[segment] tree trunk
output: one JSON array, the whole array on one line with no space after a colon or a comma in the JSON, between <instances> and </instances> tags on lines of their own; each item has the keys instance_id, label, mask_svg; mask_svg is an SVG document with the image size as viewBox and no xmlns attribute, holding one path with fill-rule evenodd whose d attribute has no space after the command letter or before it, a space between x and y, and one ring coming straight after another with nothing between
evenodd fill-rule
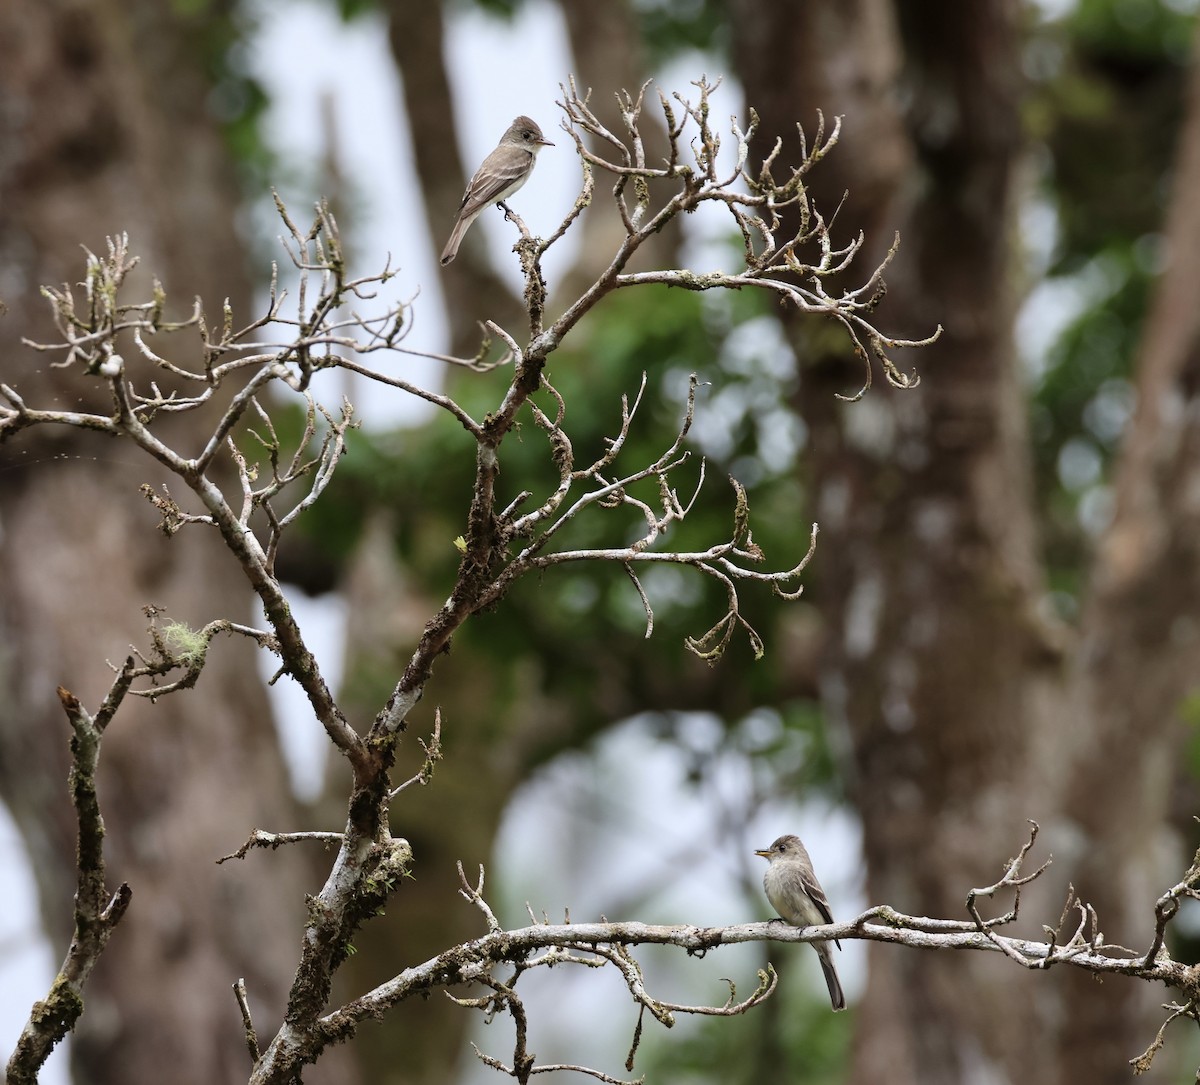
<instances>
[{"instance_id":1,"label":"tree trunk","mask_svg":"<svg viewBox=\"0 0 1200 1085\"><path fill-rule=\"evenodd\" d=\"M412 3L407 0L386 0L384 7L389 23L389 45L403 79L405 108L410 126L412 151L426 206L431 238L438 254L450 233L468 180L480 163L464 163L459 152L456 121L444 53L444 15L441 0ZM480 346L480 322L491 319L519 333L526 325L519 302L485 258L479 228L469 232L457 259L442 271L451 336L450 352L472 358Z\"/></svg>"},{"instance_id":2,"label":"tree trunk","mask_svg":"<svg viewBox=\"0 0 1200 1085\"><path fill-rule=\"evenodd\" d=\"M561 0L559 4L567 29L573 61L573 74L580 89L591 88L591 108L608 130L623 138L626 131L616 94L626 90L635 100L648 74L636 14L629 0L610 0L602 5ZM556 300L573 299L596 280L626 237L624 225L603 199L611 183L601 177L600 196L579 223L578 255L558 291ZM637 252L625 270L634 271L676 266L681 237L680 223L676 219ZM667 156L667 138L658 101L658 86L647 86L640 124L648 166L660 166ZM607 145L593 148L601 154L611 153Z\"/></svg>"},{"instance_id":3,"label":"tree trunk","mask_svg":"<svg viewBox=\"0 0 1200 1085\"><path fill-rule=\"evenodd\" d=\"M1078 726L1054 733L1055 763L1063 766L1063 850L1070 849L1079 894L1096 906L1106 941L1145 950L1153 933L1153 905L1164 888L1176 882L1186 865L1168 818L1172 787L1188 735L1181 713L1183 699L1196 690L1200 639L1200 329L1195 287L1200 275L1200 209L1194 196L1200 185L1200 66L1194 62L1164 233L1167 258L1146 318L1136 365L1137 408L1124 439L1116 473L1114 517L1098 552L1081 623L1081 644L1072 675ZM1078 1081L1115 1082L1129 1080L1125 1062L1151 1043L1167 993L1137 985L1092 982L1073 976L1065 992L1072 1010L1066 1018L1063 1060ZM1192 55L1200 57L1200 35Z\"/></svg>"},{"instance_id":4,"label":"tree trunk","mask_svg":"<svg viewBox=\"0 0 1200 1085\"><path fill-rule=\"evenodd\" d=\"M197 690L123 709L108 731L99 765L110 883L129 882L133 901L85 991L85 1011L72 1039L76 1082L218 1082L246 1078L251 1067L230 985L245 976L261 1031L278 1024L298 951L305 890L313 886L304 854L284 851L218 867L213 860L239 846L253 827L298 828L261 681L245 644L216 644ZM193 21L156 2L86 4L49 0L0 8L0 80L6 168L0 176L0 291L6 305L4 379L38 406L69 395L49 359L18 345L21 336L50 339L49 312L38 284L78 283L84 274L80 243L103 253L105 235L127 230L143 261L137 276L147 298L152 274L164 281L171 315L185 316L200 293L215 324L227 296L239 320L249 320L250 292L234 227L237 198L233 164L205 106L213 90L198 45L228 11L208 8ZM74 885L74 828L67 785L68 726L54 691L60 682L94 710L113 677L106 664L147 643L140 604L153 602L194 627L218 616L252 623L249 589L214 534L194 527L169 541L156 530L156 513L136 494L140 483L159 484L162 473L129 449L72 431L27 433L5 450L6 469L0 473L0 564L6 581L0 596L0 784L34 861L43 913L56 953L66 949ZM312 1080L356 1080L342 1054ZM170 437L189 448L198 441L187 414L177 417ZM105 410L108 401L99 388L86 407ZM72 372L70 400L75 403L80 374ZM179 352L183 341L155 346Z\"/></svg>"},{"instance_id":5,"label":"tree trunk","mask_svg":"<svg viewBox=\"0 0 1200 1085\"><path fill-rule=\"evenodd\" d=\"M1041 583L1034 543L1023 400L1011 350L1010 240L1013 230L1011 178L1019 147L1015 14L1011 3L861 3L740 4L734 21L739 72L768 133L787 132L800 120L811 135L816 110L846 116L843 140L810 177L812 199L828 217L844 198L834 242L845 244L861 226L869 240L856 274L880 260L898 228L903 240L877 318L881 327L900 335L928 335L939 322L946 327L940 343L915 357L923 382L913 391L876 387L858 404L839 403L834 394L855 392L861 374L836 335L809 322L792 329L803 385L797 408L810 428L810 472L821 530L813 588L828 625L822 688L829 726L848 733L851 754L844 772L864 826L868 898L919 914L963 916L966 890L993 882L1024 836L1023 818L1039 816L1023 766L1061 663L1034 615ZM871 946L869 981L855 1038L853 1080L932 1084L966 1081L989 1066L1006 1080L1053 1081L1026 1056L1047 1034L1031 978L1000 959L907 953ZM800 158L794 138L783 160Z\"/></svg>"},{"instance_id":6,"label":"tree trunk","mask_svg":"<svg viewBox=\"0 0 1200 1085\"><path fill-rule=\"evenodd\" d=\"M1138 411L1124 444L1117 477L1115 517L1099 551L1076 643L1038 618L1042 576L1031 510L1023 396L1011 351L1012 173L1018 151L1019 68L1014 4L910 3L741 5L736 21L739 67L768 132L783 131L796 114L846 114L846 138L812 175L810 192L828 210L850 190L838 221L865 228L876 260L898 227L903 241L879 318L888 330L918 336L944 323L942 341L916 358L924 382L913 392L874 389L864 402L841 406L832 393L853 391L855 371L808 326L793 335L806 386L798 408L808 422L821 535L816 588L829 627L824 699L831 724L848 729L852 753L847 772L864 825L869 899L928 914L961 914L965 889L993 881L1019 841L1024 816L1042 820L1056 862L1042 888L1024 900L1024 921L1054 923L1069 881L1095 906L1109 944L1148 945L1154 899L1183 867L1163 841L1172 775L1180 750L1179 705L1194 683L1200 579L1196 575L1198 459L1196 264L1200 224L1192 195L1200 181L1200 84L1194 84L1166 233L1172 258L1148 320L1138 366ZM871 947L869 983L856 1036L854 1080L957 1082L991 1070L1025 1082L1126 1081L1128 1060L1150 1042L1158 991L1071 975L1037 981L1002 960L949 959Z\"/></svg>"}]
</instances>

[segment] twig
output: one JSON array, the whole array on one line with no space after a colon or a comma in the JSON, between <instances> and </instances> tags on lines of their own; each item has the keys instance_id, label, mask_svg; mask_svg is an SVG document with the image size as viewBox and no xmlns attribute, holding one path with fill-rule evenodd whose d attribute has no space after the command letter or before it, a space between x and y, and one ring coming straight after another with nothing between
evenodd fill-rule
<instances>
[{"instance_id":1,"label":"twig","mask_svg":"<svg viewBox=\"0 0 1200 1085\"><path fill-rule=\"evenodd\" d=\"M434 728L429 743L418 738L418 742L425 754L425 760L420 770L413 776L390 791L388 796L391 800L408 788L416 784L423 786L427 785L433 776L436 765L442 760L441 735L441 719L440 706L435 711Z\"/></svg>"},{"instance_id":2,"label":"twig","mask_svg":"<svg viewBox=\"0 0 1200 1085\"><path fill-rule=\"evenodd\" d=\"M246 986L244 978L240 978L232 985L242 1018L245 1038L252 1065L258 1062L261 1056L257 1035L253 1023L249 1006Z\"/></svg>"},{"instance_id":3,"label":"twig","mask_svg":"<svg viewBox=\"0 0 1200 1085\"><path fill-rule=\"evenodd\" d=\"M214 860L218 865L234 859L244 859L252 848L267 848L274 850L284 845L305 842L320 842L327 846L334 845L340 846L344 841L344 834L337 832L310 831L285 833L271 833L255 828L246 842L237 851Z\"/></svg>"},{"instance_id":4,"label":"twig","mask_svg":"<svg viewBox=\"0 0 1200 1085\"><path fill-rule=\"evenodd\" d=\"M460 881L459 893L467 900L476 905L484 915L490 934L500 931L501 927L493 912L482 896L484 886L485 874L483 865L479 864L479 873L477 885L473 888L467 881L461 859L456 864Z\"/></svg>"}]
</instances>

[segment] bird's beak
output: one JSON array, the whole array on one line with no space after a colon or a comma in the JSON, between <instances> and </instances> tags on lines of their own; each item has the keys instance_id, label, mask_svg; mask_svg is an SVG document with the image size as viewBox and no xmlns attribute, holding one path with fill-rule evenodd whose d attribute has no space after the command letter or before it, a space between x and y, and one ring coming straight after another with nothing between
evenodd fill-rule
<instances>
[{"instance_id":1,"label":"bird's beak","mask_svg":"<svg viewBox=\"0 0 1200 1085\"><path fill-rule=\"evenodd\" d=\"M765 858L770 859L772 853L768 850L757 850L753 853L756 855Z\"/></svg>"},{"instance_id":2,"label":"bird's beak","mask_svg":"<svg viewBox=\"0 0 1200 1085\"><path fill-rule=\"evenodd\" d=\"M554 143L542 137L537 142L542 145L549 146L554 146Z\"/></svg>"}]
</instances>

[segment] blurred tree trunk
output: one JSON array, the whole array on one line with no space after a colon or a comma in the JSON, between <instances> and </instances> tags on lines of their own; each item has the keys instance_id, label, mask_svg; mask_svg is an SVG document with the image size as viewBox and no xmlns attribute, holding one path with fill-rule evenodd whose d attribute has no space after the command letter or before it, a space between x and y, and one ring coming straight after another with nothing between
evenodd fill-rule
<instances>
[{"instance_id":1,"label":"blurred tree trunk","mask_svg":"<svg viewBox=\"0 0 1200 1085\"><path fill-rule=\"evenodd\" d=\"M966 890L993 882L1026 833L1023 819L1051 814L1047 796L1031 796L1027 765L1033 736L1059 698L1043 694L1060 676L1062 663L1035 617L1041 584L1030 499L1024 406L1011 343L1012 177L1020 149L1015 5L1007 0L976 3L860 1L739 5L734 22L739 73L768 133L787 133L799 118L811 134L816 110L846 116L842 142L810 177L810 193L827 216L847 192L834 242L845 243L862 227L869 241L855 275L879 262L898 228L903 240L877 320L890 333L921 336L944 324L942 341L914 359L923 377L918 389L899 393L878 385L856 405L834 399L855 391L861 374L836 333L806 321L791 328L803 384L796 408L810 427L809 469L821 528L814 591L828 624L822 691L829 726L848 730L851 758L845 769L851 796L863 820L868 899L923 914L963 916ZM1037 1003L1045 986L1003 960L905 953L871 946L869 982L855 1035L853 1080L932 1085L970 1080L988 1067L1003 1080L1054 1081L1053 1061L1026 1059L1030 1048L1043 1052L1048 1024ZM800 158L794 137L784 160Z\"/></svg>"},{"instance_id":2,"label":"blurred tree trunk","mask_svg":"<svg viewBox=\"0 0 1200 1085\"><path fill-rule=\"evenodd\" d=\"M1056 862L1035 908L1025 900L1025 922L1055 922L1067 881L1097 905L1107 941L1144 947L1151 933L1153 899L1182 867L1159 867L1171 767L1180 747L1179 704L1194 682L1197 596L1196 504L1179 498L1197 488L1197 322L1194 293L1200 225L1191 196L1200 180L1200 93L1194 93L1167 233L1174 258L1149 321L1139 365L1139 413L1123 447L1114 524L1104 540L1083 619L1079 651L1065 655L1066 637L1039 617L1042 576L1031 503L1024 399L1011 344L1014 216L1011 182L1020 151L1017 4L1003 0L968 6L939 0L860 3L739 4L735 23L740 74L768 132L783 132L798 115L810 127L814 109L846 116L845 138L811 178L811 193L823 210L837 205L846 189L843 243L861 226L877 261L898 228L903 238L879 321L896 334L922 335L944 323L940 344L916 358L924 382L913 392L875 388L861 404L838 404L832 394L854 391L855 373L836 342L807 326L792 330L804 386L798 408L810 427L811 466L822 532L815 587L829 627L823 697L831 725L847 728L852 754L846 773L864 823L868 898L924 914L962 914L965 889L992 882L1020 839L1025 816L1043 821ZM1002 960L956 959L871 947L869 983L856 1036L854 1079L949 1084L990 1072L1022 1082L1125 1081L1128 1059L1149 1043L1155 1027L1145 1011L1160 999L1142 986L1062 977L1037 981Z\"/></svg>"},{"instance_id":3,"label":"blurred tree trunk","mask_svg":"<svg viewBox=\"0 0 1200 1085\"><path fill-rule=\"evenodd\" d=\"M73 1037L73 1074L78 1083L171 1081L182 1085L245 1080L251 1069L230 984L244 975L260 1030L279 1022L298 951L305 890L313 887L304 854L287 850L217 867L213 859L238 847L252 827L299 828L255 660L244 644L217 644L197 690L123 710L106 735L99 780L110 879L133 887L132 905L85 991L86 1011ZM6 154L0 181L0 294L4 301L4 378L38 405L56 394L58 371L18 343L21 335L44 340L53 335L38 284L77 283L83 276L82 244L103 253L106 235L128 230L145 296L155 275L170 293L169 314L185 315L199 293L213 322L227 296L239 321L249 319L250 291L234 226L237 197L232 161L205 107L213 90L201 50L230 8L211 4L193 18L152 0L122 4L51 1L0 7L0 142ZM105 663L146 642L140 604L154 602L193 626L220 616L253 623L247 587L212 533L192 528L170 541L155 530L157 515L136 493L140 483L161 481L156 466L116 444L100 447L73 431L32 434L9 452L0 479L0 569L0 786L33 858L45 923L56 955L63 954L70 929L75 843L67 781L68 726L54 690L63 683L93 710L113 678ZM342 1052L314 1080L356 1081ZM187 414L177 417L173 436L186 448L196 444ZM100 389L89 407L106 408Z\"/></svg>"},{"instance_id":4,"label":"blurred tree trunk","mask_svg":"<svg viewBox=\"0 0 1200 1085\"><path fill-rule=\"evenodd\" d=\"M622 137L626 130L616 96L618 90L626 90L635 100L648 75L640 29L630 0L614 0L601 4L559 0L571 47L574 77L580 89L592 89L591 108L608 130ZM596 280L626 237L620 218L610 213L603 199L582 216L577 257L556 295L558 302L576 297ZM676 219L637 252L629 264L629 271L676 266L681 236L680 224ZM649 165L658 165L667 156L667 139L658 102L658 87L646 87L644 106L640 122ZM598 186L602 194L610 186L607 182ZM607 153L609 148L597 147L598 153Z\"/></svg>"},{"instance_id":5,"label":"blurred tree trunk","mask_svg":"<svg viewBox=\"0 0 1200 1085\"><path fill-rule=\"evenodd\" d=\"M1200 686L1200 310L1195 303L1200 277L1200 93L1200 34L1197 30L1184 125L1180 132L1172 190L1163 230L1167 259L1144 323L1135 374L1138 405L1123 442L1115 478L1115 511L1098 553L1082 620L1080 649L1072 671L1076 727L1054 733L1054 764L1064 766L1063 812L1076 886L1096 906L1107 940L1144 950L1153 932L1153 906L1162 889L1177 880L1187 863L1168 825L1168 806L1187 738L1181 701ZM1066 1016L1064 1055L1077 1080L1124 1081L1123 1063L1148 1045L1166 993L1140 985L1085 982L1074 975L1066 991L1073 1011Z\"/></svg>"},{"instance_id":6,"label":"blurred tree trunk","mask_svg":"<svg viewBox=\"0 0 1200 1085\"><path fill-rule=\"evenodd\" d=\"M459 152L458 128L445 61L444 18L442 0L384 0L383 7L388 19L390 48L403 80L405 109L409 120L412 152L426 206L431 239L438 256L453 225L467 182L479 163L464 163ZM442 271L451 336L450 352L472 358L480 345L480 322L489 319L519 330L525 327L522 307L487 260L480 229L469 232L457 259ZM503 132L495 132L497 142Z\"/></svg>"}]
</instances>

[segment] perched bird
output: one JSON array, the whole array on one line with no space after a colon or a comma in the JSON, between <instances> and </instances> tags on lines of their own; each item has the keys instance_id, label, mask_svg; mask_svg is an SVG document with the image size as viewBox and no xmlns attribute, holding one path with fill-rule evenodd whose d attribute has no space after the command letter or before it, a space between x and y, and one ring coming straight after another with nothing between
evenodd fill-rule
<instances>
[{"instance_id":1,"label":"perched bird","mask_svg":"<svg viewBox=\"0 0 1200 1085\"><path fill-rule=\"evenodd\" d=\"M767 859L769 863L763 882L768 901L789 925L800 927L833 923L833 919L827 899L817 879L808 853L800 839L790 834L779 837L766 850L757 850L755 854ZM816 941L811 943L819 958L834 1011L845 1009L845 998L833 963L832 952L828 941Z\"/></svg>"},{"instance_id":2,"label":"perched bird","mask_svg":"<svg viewBox=\"0 0 1200 1085\"><path fill-rule=\"evenodd\" d=\"M470 181L464 194L455 224L441 257L443 267L455 259L462 239L470 225L490 203L500 204L524 185L531 173L541 147L555 145L544 138L538 124L526 116L518 116L503 136L498 145L485 159Z\"/></svg>"}]
</instances>

